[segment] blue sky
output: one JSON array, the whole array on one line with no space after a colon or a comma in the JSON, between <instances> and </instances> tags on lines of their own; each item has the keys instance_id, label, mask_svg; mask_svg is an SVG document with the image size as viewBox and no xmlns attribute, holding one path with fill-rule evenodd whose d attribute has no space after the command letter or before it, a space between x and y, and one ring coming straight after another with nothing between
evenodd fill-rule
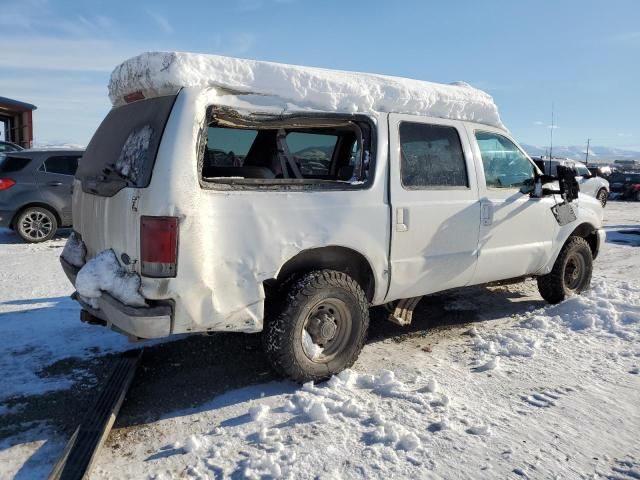
<instances>
[{"instance_id":1,"label":"blue sky","mask_svg":"<svg viewBox=\"0 0 640 480\"><path fill-rule=\"evenodd\" d=\"M36 141L86 144L109 108L106 87L111 69L124 59L147 50L178 50L214 53L281 62L389 74L443 82L463 80L494 95L504 121L519 141L540 146L548 146L551 103L555 105L554 145L582 145L590 136L593 144L640 150L640 0L552 0L518 1L499 0L417 1L260 0L167 2L108 0L0 0L0 94L36 104Z\"/></svg>"}]
</instances>

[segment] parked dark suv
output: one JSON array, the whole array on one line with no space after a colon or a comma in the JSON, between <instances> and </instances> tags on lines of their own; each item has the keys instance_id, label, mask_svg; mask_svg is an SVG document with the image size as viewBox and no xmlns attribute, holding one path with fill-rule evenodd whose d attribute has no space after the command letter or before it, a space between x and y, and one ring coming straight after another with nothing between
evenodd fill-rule
<instances>
[{"instance_id":1,"label":"parked dark suv","mask_svg":"<svg viewBox=\"0 0 640 480\"><path fill-rule=\"evenodd\" d=\"M25 241L36 243L46 241L54 236L58 227L71 226L72 221L71 208L71 195L73 178L83 151L63 149L25 150L0 154L0 227L10 227Z\"/></svg>"}]
</instances>

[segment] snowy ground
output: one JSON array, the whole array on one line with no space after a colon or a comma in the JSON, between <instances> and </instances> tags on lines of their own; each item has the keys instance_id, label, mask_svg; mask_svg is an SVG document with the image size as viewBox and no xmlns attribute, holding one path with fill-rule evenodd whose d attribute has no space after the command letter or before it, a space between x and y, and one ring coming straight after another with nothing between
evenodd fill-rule
<instances>
[{"instance_id":1,"label":"snowy ground","mask_svg":"<svg viewBox=\"0 0 640 480\"><path fill-rule=\"evenodd\" d=\"M422 302L414 324L406 330L384 321L374 321L369 341L354 369L322 384L301 387L275 379L265 363L256 336L244 335L187 338L147 347L144 360L117 423L95 466L93 478L515 478L640 478L640 203L610 202L605 211L608 241L597 261L591 292L552 307L543 304L532 282L506 287L472 288L432 297ZM0 478L39 478L46 476L75 422L114 358L112 353L139 346L113 333L79 323L77 306L66 297L72 291L56 262L65 238L37 246L21 245L11 233L0 230L0 370Z\"/></svg>"}]
</instances>

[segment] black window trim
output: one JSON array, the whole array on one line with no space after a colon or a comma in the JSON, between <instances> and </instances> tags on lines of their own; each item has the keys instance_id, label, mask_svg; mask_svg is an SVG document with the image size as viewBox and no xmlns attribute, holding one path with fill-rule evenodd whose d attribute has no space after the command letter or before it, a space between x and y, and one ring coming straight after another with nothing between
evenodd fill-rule
<instances>
[{"instance_id":1,"label":"black window trim","mask_svg":"<svg viewBox=\"0 0 640 480\"><path fill-rule=\"evenodd\" d=\"M206 121L200 131L198 143L198 177L201 188L206 190L231 191L238 190L261 191L267 192L280 191L292 192L299 191L337 191L370 190L374 183L376 172L377 146L377 121L369 115L356 113L306 112L299 112L279 115L263 114L258 113L243 117L238 111L210 103L206 108ZM368 175L365 181L352 183L344 181L312 179L287 179L286 184L280 179L274 181L267 179L231 179L217 178L213 181L204 179L202 175L204 151L207 139L207 132L210 125L212 112L217 113L222 112L240 123L245 125L235 128L250 128L250 124L272 123L288 130L294 130L307 131L315 128L330 127L333 120L349 121L355 124L367 124L369 141L365 142L361 126L357 138L360 148L362 165L368 153ZM227 126L227 122L222 122L222 126Z\"/></svg>"},{"instance_id":2,"label":"black window trim","mask_svg":"<svg viewBox=\"0 0 640 480\"><path fill-rule=\"evenodd\" d=\"M521 190L523 186L517 187L496 187L487 185L486 174L484 168L484 163L482 160L481 153L476 134L479 132L499 136L511 142L516 148L529 162L533 167L534 173L534 177L542 174L539 168L526 152L518 145L516 141L501 133L496 132L496 131L480 129L474 129L474 134L473 138L478 148L480 155L479 161L481 162L485 188L499 191L514 190Z\"/></svg>"},{"instance_id":3,"label":"black window trim","mask_svg":"<svg viewBox=\"0 0 640 480\"><path fill-rule=\"evenodd\" d=\"M458 191L467 191L471 190L471 179L469 173L467 152L465 151L461 136L458 127L454 125L435 123L431 121L401 120L397 124L397 131L396 133L398 141L398 154L400 181L402 188L407 191L421 191L425 190L436 191L449 191L453 190ZM408 123L420 125L424 125L454 129L458 138L463 156L467 185L465 186L460 185L452 186L410 186L404 184L402 172L402 146L400 134L400 128L403 123Z\"/></svg>"}]
</instances>

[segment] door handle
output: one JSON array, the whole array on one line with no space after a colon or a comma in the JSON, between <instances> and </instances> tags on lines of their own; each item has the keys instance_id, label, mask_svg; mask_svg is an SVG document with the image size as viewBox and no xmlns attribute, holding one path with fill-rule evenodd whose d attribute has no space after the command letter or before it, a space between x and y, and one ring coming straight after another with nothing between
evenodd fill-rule
<instances>
[{"instance_id":1,"label":"door handle","mask_svg":"<svg viewBox=\"0 0 640 480\"><path fill-rule=\"evenodd\" d=\"M47 183L48 186L61 186L62 184L62 182L58 181L52 181Z\"/></svg>"},{"instance_id":2,"label":"door handle","mask_svg":"<svg viewBox=\"0 0 640 480\"><path fill-rule=\"evenodd\" d=\"M481 203L481 221L482 225L487 226L492 225L493 221L493 207L491 203Z\"/></svg>"},{"instance_id":3,"label":"door handle","mask_svg":"<svg viewBox=\"0 0 640 480\"><path fill-rule=\"evenodd\" d=\"M404 232L408 231L407 219L405 218L406 210L403 208L397 208L396 211L396 231L399 232Z\"/></svg>"}]
</instances>

